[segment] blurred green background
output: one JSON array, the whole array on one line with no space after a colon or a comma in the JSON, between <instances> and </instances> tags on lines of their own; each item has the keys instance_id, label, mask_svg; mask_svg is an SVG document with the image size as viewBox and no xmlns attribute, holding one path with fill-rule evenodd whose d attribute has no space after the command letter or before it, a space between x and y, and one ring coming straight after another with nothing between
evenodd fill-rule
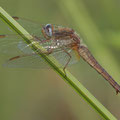
<instances>
[{"instance_id":1,"label":"blurred green background","mask_svg":"<svg viewBox=\"0 0 120 120\"><path fill-rule=\"evenodd\" d=\"M41 23L39 24L53 23L59 25L67 26L72 28L76 30L95 57L99 62L113 77L120 85L120 34L120 17L119 13L120 9L120 1L116 0L111 0L107 1L103 0L99 1L93 0L59 0L0 0L0 4L10 15L14 16L18 16L32 20ZM93 109L69 86L52 70L33 69L15 68L3 68L2 63L9 57L0 55L0 65L1 63L0 72L0 89L1 93L0 106L0 119L3 120L89 120L102 120L103 118ZM120 119L120 95L116 95L114 89L94 70L86 63L81 59L80 62L68 68L71 73L97 98L109 111L119 119ZM0 34L5 34L6 32L5 26L8 26L0 20Z\"/></svg>"}]
</instances>

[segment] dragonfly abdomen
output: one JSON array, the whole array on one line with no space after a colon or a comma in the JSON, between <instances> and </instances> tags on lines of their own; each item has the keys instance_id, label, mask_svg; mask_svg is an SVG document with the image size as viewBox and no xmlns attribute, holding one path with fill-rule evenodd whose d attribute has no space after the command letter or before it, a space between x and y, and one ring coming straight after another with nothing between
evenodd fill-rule
<instances>
[{"instance_id":1,"label":"dragonfly abdomen","mask_svg":"<svg viewBox=\"0 0 120 120\"><path fill-rule=\"evenodd\" d=\"M80 46L79 49L79 53L82 58L91 66L99 73L109 82L116 91L116 93L120 92L120 87L118 83L116 82L115 81L107 72L96 60L87 48L88 47L82 46Z\"/></svg>"}]
</instances>

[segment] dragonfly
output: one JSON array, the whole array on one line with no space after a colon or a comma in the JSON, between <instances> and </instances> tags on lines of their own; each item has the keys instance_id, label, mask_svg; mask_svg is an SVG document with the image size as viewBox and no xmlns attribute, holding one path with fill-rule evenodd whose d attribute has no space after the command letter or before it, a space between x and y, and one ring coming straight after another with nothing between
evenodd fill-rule
<instances>
[{"instance_id":1,"label":"dragonfly","mask_svg":"<svg viewBox=\"0 0 120 120\"><path fill-rule=\"evenodd\" d=\"M86 45L83 44L81 39L79 35L72 29L67 27L58 26L51 24L41 25L32 21L22 18L14 16L13 18L25 28L26 28L33 38L33 41L36 42L46 49L46 52L41 51L41 53L45 54L47 56L53 56L59 61L62 66L59 67L63 67L63 71L65 72L65 70L68 66L77 62L81 59L79 58L82 57L85 62L86 62L93 68L101 75L102 75L104 79L108 81L111 86L116 90L116 94L118 94L120 91L120 86L109 74L98 62L91 53L88 49ZM46 63L42 59L37 53L37 49L36 51L33 51L31 48L32 43L28 44L25 43L19 36L15 35L0 35L0 51L4 53L5 54L10 54L14 55L14 56L7 60L7 62L3 65L10 67L19 67L38 68L42 68L46 67Z\"/></svg>"}]
</instances>

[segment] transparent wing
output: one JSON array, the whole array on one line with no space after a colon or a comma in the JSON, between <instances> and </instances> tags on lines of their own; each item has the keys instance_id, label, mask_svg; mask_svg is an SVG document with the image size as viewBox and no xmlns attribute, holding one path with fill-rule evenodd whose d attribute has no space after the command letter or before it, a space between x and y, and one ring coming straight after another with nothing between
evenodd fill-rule
<instances>
[{"instance_id":1,"label":"transparent wing","mask_svg":"<svg viewBox=\"0 0 120 120\"><path fill-rule=\"evenodd\" d=\"M44 25L37 23L36 23L30 20L24 18L16 17L12 17L21 25L32 35L34 35L38 37L43 38L43 36L41 32L42 26Z\"/></svg>"},{"instance_id":2,"label":"transparent wing","mask_svg":"<svg viewBox=\"0 0 120 120\"><path fill-rule=\"evenodd\" d=\"M38 55L31 55L35 52L30 48L30 46L25 43L22 39L22 38L16 35L7 35L2 37L0 37L1 38L0 41L0 53L3 53L8 55L9 57L8 59L12 57L14 57L20 55L27 55L24 57L22 57L14 60L8 61L3 65L6 66L11 67L28 68L49 68L48 66L42 58ZM69 56L64 52L62 51L64 50L58 49L57 50L53 50L55 51L49 55L51 55L55 57L60 63L61 64L63 65L59 67L64 67L67 62L69 58ZM74 52L70 49L65 49L71 54L72 58L69 64L70 65L76 63L78 60L73 57L74 56Z\"/></svg>"},{"instance_id":3,"label":"transparent wing","mask_svg":"<svg viewBox=\"0 0 120 120\"><path fill-rule=\"evenodd\" d=\"M39 68L43 69L44 68L49 68L49 67L46 63L40 56L36 55L30 55L28 56L27 54L26 56L18 58L19 59L10 60L6 61L3 65L5 67L20 68L35 68L35 69Z\"/></svg>"},{"instance_id":4,"label":"transparent wing","mask_svg":"<svg viewBox=\"0 0 120 120\"><path fill-rule=\"evenodd\" d=\"M14 35L15 36L7 35L0 35L0 53L1 53L9 55L16 55L21 53L22 52L18 49L18 45L21 40L22 42L22 38L18 37L20 36Z\"/></svg>"},{"instance_id":5,"label":"transparent wing","mask_svg":"<svg viewBox=\"0 0 120 120\"><path fill-rule=\"evenodd\" d=\"M26 53L26 56L18 58L18 59L11 60L6 62L4 65L5 66L10 67L25 68L42 68L40 69L46 68L50 68L44 60L40 56L36 54L32 55L27 55ZM67 62L69 58L69 56L64 52L61 51L57 52L52 52L54 53L50 54L51 57L51 55L55 57L59 62L59 63L62 65L58 66L63 68ZM74 59L73 55L72 57L69 64L68 65L68 66L74 64L79 60L75 59ZM72 56L73 51L69 51Z\"/></svg>"},{"instance_id":6,"label":"transparent wing","mask_svg":"<svg viewBox=\"0 0 120 120\"><path fill-rule=\"evenodd\" d=\"M32 49L29 49L31 48L26 46L30 46L26 44L19 35L0 35L0 53L1 53L14 56L24 53L27 54L31 54L33 52Z\"/></svg>"}]
</instances>

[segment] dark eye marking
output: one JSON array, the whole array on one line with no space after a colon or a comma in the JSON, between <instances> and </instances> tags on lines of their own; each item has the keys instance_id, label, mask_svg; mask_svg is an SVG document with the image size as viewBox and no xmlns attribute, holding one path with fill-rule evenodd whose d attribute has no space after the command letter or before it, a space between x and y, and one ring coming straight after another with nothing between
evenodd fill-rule
<instances>
[{"instance_id":1,"label":"dark eye marking","mask_svg":"<svg viewBox=\"0 0 120 120\"><path fill-rule=\"evenodd\" d=\"M52 36L52 25L50 24L46 24L44 28L46 35L50 37Z\"/></svg>"}]
</instances>

